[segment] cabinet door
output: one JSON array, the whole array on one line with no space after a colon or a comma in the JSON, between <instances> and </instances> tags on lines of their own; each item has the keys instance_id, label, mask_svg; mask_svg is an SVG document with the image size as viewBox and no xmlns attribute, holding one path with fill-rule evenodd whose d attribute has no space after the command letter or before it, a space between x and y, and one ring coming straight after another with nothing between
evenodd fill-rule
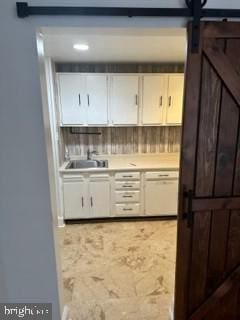
<instances>
[{"instance_id":1,"label":"cabinet door","mask_svg":"<svg viewBox=\"0 0 240 320\"><path fill-rule=\"evenodd\" d=\"M169 124L181 124L182 120L183 95L184 78L184 74L177 74L179 75L173 74L175 75L169 75L168 88L168 93L167 112L166 123Z\"/></svg>"},{"instance_id":2,"label":"cabinet door","mask_svg":"<svg viewBox=\"0 0 240 320\"><path fill-rule=\"evenodd\" d=\"M111 118L112 124L117 125L138 125L138 118L139 96L139 77L137 76L125 75L127 76L113 76L111 86Z\"/></svg>"},{"instance_id":3,"label":"cabinet door","mask_svg":"<svg viewBox=\"0 0 240 320\"><path fill-rule=\"evenodd\" d=\"M145 190L145 211L146 215L177 215L178 193L178 180L176 179L168 180L160 180L146 181Z\"/></svg>"},{"instance_id":4,"label":"cabinet door","mask_svg":"<svg viewBox=\"0 0 240 320\"><path fill-rule=\"evenodd\" d=\"M148 75L143 77L143 102L142 125L155 125L163 123L163 117L167 99L167 95L168 75Z\"/></svg>"},{"instance_id":5,"label":"cabinet door","mask_svg":"<svg viewBox=\"0 0 240 320\"><path fill-rule=\"evenodd\" d=\"M59 92L59 98L61 113L61 121L63 125L76 125L80 124L81 125L86 124L86 105L84 100L85 98L85 77L78 74L58 74Z\"/></svg>"},{"instance_id":6,"label":"cabinet door","mask_svg":"<svg viewBox=\"0 0 240 320\"><path fill-rule=\"evenodd\" d=\"M104 75L91 75L86 77L86 96L87 112L88 124L93 125L101 125L108 124L108 112L107 81L108 77Z\"/></svg>"},{"instance_id":7,"label":"cabinet door","mask_svg":"<svg viewBox=\"0 0 240 320\"><path fill-rule=\"evenodd\" d=\"M89 190L90 212L90 217L92 218L105 217L109 217L110 215L111 202L110 195L110 182L108 178L104 179L91 179L90 177L89 186Z\"/></svg>"},{"instance_id":8,"label":"cabinet door","mask_svg":"<svg viewBox=\"0 0 240 320\"><path fill-rule=\"evenodd\" d=\"M76 180L72 181L71 180L67 181L64 181L63 186L64 205L65 219L77 219L84 218L88 217L88 204L87 199L88 201L87 194L87 182L84 180Z\"/></svg>"}]
</instances>

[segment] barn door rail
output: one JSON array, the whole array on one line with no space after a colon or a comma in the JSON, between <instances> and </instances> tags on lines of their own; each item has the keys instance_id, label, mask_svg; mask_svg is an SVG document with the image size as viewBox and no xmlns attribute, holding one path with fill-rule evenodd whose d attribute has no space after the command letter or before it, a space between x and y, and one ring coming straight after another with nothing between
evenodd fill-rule
<instances>
[{"instance_id":1,"label":"barn door rail","mask_svg":"<svg viewBox=\"0 0 240 320\"><path fill-rule=\"evenodd\" d=\"M126 16L130 18L135 17L189 17L193 24L192 33L192 53L197 53L199 48L200 28L200 22L202 18L240 18L240 9L205 9L204 7L208 0L185 0L186 6L185 8L158 8L114 7L91 7L69 6L31 6L26 2L16 2L17 16L20 18L25 18L34 15L73 16Z\"/></svg>"},{"instance_id":2,"label":"barn door rail","mask_svg":"<svg viewBox=\"0 0 240 320\"><path fill-rule=\"evenodd\" d=\"M189 190L184 192L184 197L185 209L183 215L183 219L187 219L187 224L189 228L193 225L194 217L194 212L206 211L210 211L231 210L240 210L240 197L238 196L215 197L198 197L194 196L194 192L193 190Z\"/></svg>"}]
</instances>

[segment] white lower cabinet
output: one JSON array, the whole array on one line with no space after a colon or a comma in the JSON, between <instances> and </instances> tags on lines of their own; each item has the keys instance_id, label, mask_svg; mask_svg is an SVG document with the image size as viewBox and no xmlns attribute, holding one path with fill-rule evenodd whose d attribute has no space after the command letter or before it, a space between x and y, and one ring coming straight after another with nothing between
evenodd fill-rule
<instances>
[{"instance_id":1,"label":"white lower cabinet","mask_svg":"<svg viewBox=\"0 0 240 320\"><path fill-rule=\"evenodd\" d=\"M132 172L100 173L92 174L94 173L78 174L67 174L63 175L63 184L64 212L65 219L83 219L115 217L140 216L164 216L177 214L178 194L178 170L173 171L162 171Z\"/></svg>"},{"instance_id":2,"label":"white lower cabinet","mask_svg":"<svg viewBox=\"0 0 240 320\"><path fill-rule=\"evenodd\" d=\"M89 216L88 202L87 201L88 188L86 180L84 177L78 176L80 177L68 177L64 178L63 187L64 213L65 219L73 219L88 218Z\"/></svg>"},{"instance_id":3,"label":"white lower cabinet","mask_svg":"<svg viewBox=\"0 0 240 320\"><path fill-rule=\"evenodd\" d=\"M103 217L109 217L110 215L111 206L110 189L110 184L109 177L107 176L98 176L96 175L93 177L90 176L89 183L89 190L90 212L90 216L94 218Z\"/></svg>"},{"instance_id":4,"label":"white lower cabinet","mask_svg":"<svg viewBox=\"0 0 240 320\"><path fill-rule=\"evenodd\" d=\"M160 215L158 216L165 215L163 216L172 215L177 215L178 195L178 176L177 178L178 173L173 171L174 172L151 172L145 174L145 214L151 216Z\"/></svg>"},{"instance_id":5,"label":"white lower cabinet","mask_svg":"<svg viewBox=\"0 0 240 320\"><path fill-rule=\"evenodd\" d=\"M66 220L69 219L95 218L104 217L109 217L111 209L110 181L109 175L100 175L96 175L84 176L76 176L67 175L63 177L63 186L64 216Z\"/></svg>"}]
</instances>

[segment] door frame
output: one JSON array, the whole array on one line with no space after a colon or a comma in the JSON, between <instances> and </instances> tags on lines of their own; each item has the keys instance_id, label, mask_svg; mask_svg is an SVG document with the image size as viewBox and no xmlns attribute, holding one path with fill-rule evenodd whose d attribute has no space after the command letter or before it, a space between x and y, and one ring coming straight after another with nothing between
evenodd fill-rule
<instances>
[{"instance_id":1,"label":"door frame","mask_svg":"<svg viewBox=\"0 0 240 320\"><path fill-rule=\"evenodd\" d=\"M59 164L59 152L58 150L59 146L56 141L58 140L58 134L57 130L53 130L58 127L55 121L59 116L56 105L56 99L54 98L55 90L54 86L50 86L50 91L47 86L50 82L54 83L54 71L51 59L44 56L44 43L43 36L44 32L42 28L38 28L36 33L37 41L38 60L39 64L42 105L44 131L47 154L48 168L50 191L51 204L52 208L53 224L54 227L65 227L63 212L64 212L63 193L59 191L62 187L62 181L59 175L59 167L55 164ZM61 313L63 316L62 320L68 320L69 309L67 305L64 305L63 292L64 292L63 285L61 267L60 250L57 235L54 229L54 238L58 281L59 296L61 309ZM121 73L111 73L108 75L124 75ZM132 75L141 75L141 73L129 73ZM133 28L130 26L125 28L127 29ZM185 58L185 64L186 62L186 56ZM150 29L155 27L152 26Z\"/></svg>"}]
</instances>

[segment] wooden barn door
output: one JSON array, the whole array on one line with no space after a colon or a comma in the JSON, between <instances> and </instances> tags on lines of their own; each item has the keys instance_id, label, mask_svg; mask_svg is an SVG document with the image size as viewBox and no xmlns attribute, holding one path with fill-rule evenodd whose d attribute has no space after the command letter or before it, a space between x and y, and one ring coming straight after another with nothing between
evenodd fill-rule
<instances>
[{"instance_id":1,"label":"wooden barn door","mask_svg":"<svg viewBox=\"0 0 240 320\"><path fill-rule=\"evenodd\" d=\"M189 40L189 45L186 74L181 163L178 232L175 303L175 320L224 320L240 319L240 129L240 22L202 22L201 27L200 47L198 53L191 53ZM191 40L191 25L188 32Z\"/></svg>"}]
</instances>

